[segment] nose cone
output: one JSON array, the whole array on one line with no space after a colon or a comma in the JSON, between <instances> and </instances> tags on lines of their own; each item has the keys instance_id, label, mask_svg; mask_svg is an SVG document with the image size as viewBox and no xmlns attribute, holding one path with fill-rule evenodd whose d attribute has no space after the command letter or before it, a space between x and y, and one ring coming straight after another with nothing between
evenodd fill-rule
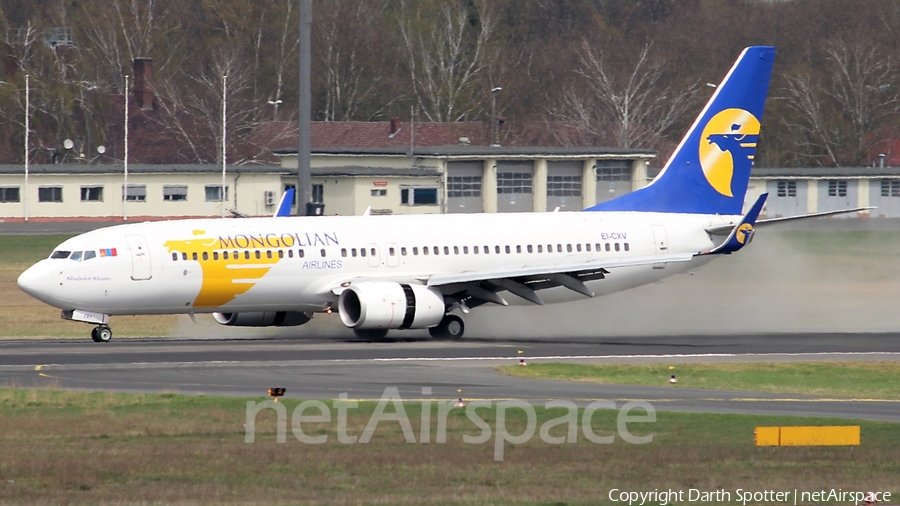
<instances>
[{"instance_id":1,"label":"nose cone","mask_svg":"<svg viewBox=\"0 0 900 506\"><path fill-rule=\"evenodd\" d=\"M45 300L51 287L51 278L49 270L43 262L39 262L26 270L19 277L17 283L20 289L30 295L40 300Z\"/></svg>"}]
</instances>

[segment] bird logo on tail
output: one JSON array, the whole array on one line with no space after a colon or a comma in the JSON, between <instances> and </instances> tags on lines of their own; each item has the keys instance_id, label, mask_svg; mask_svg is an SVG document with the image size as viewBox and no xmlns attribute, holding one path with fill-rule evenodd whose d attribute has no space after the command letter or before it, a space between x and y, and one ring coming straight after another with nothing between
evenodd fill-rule
<instances>
[{"instance_id":1,"label":"bird logo on tail","mask_svg":"<svg viewBox=\"0 0 900 506\"><path fill-rule=\"evenodd\" d=\"M741 109L731 108L717 113L705 126L701 138L708 142L699 142L699 159L706 179L717 192L728 197L734 197L731 185L734 173L748 171L753 160L760 130L760 122L752 113Z\"/></svg>"}]
</instances>

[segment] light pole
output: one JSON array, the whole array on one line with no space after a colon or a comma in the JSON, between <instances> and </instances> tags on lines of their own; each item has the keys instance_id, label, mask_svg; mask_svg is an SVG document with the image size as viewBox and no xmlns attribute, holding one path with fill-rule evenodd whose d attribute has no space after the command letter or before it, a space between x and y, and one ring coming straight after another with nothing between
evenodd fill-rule
<instances>
[{"instance_id":1,"label":"light pole","mask_svg":"<svg viewBox=\"0 0 900 506\"><path fill-rule=\"evenodd\" d=\"M29 191L29 145L30 123L30 91L29 76L27 73L25 76L25 148L24 169L25 173L24 192L24 220L28 222L29 216L29 209L28 205Z\"/></svg>"},{"instance_id":2,"label":"light pole","mask_svg":"<svg viewBox=\"0 0 900 506\"><path fill-rule=\"evenodd\" d=\"M277 115L278 105L282 103L282 100L278 99L275 100L270 100L269 99L268 104L274 106L273 121L277 121Z\"/></svg>"},{"instance_id":3,"label":"light pole","mask_svg":"<svg viewBox=\"0 0 900 506\"><path fill-rule=\"evenodd\" d=\"M496 142L496 94L503 89L500 87L496 87L491 90L492 96L491 121L491 146L499 146Z\"/></svg>"},{"instance_id":4,"label":"light pole","mask_svg":"<svg viewBox=\"0 0 900 506\"><path fill-rule=\"evenodd\" d=\"M222 115L222 176L221 199L222 203L221 214L221 218L225 218L226 194L226 126L227 84L227 75L223 75L223 92Z\"/></svg>"},{"instance_id":5,"label":"light pole","mask_svg":"<svg viewBox=\"0 0 900 506\"><path fill-rule=\"evenodd\" d=\"M127 221L127 215L126 208L128 196L128 137L129 103L128 99L129 89L129 75L125 74L124 102L124 177L123 200L123 221Z\"/></svg>"}]
</instances>

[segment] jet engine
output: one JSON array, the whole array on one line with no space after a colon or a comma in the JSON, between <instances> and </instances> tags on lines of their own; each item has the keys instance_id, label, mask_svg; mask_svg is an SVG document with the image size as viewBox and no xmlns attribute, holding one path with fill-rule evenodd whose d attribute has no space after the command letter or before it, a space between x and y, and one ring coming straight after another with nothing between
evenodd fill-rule
<instances>
[{"instance_id":1,"label":"jet engine","mask_svg":"<svg viewBox=\"0 0 900 506\"><path fill-rule=\"evenodd\" d=\"M227 326L264 327L274 326L279 327L298 326L306 323L312 318L305 313L292 311L268 311L264 312L224 313L213 313L213 317L217 323Z\"/></svg>"},{"instance_id":2,"label":"jet engine","mask_svg":"<svg viewBox=\"0 0 900 506\"><path fill-rule=\"evenodd\" d=\"M350 286L341 293L338 303L338 309L344 326L355 329L419 329L432 327L440 323L445 314L445 304L442 294L435 288L416 284L370 281Z\"/></svg>"}]
</instances>

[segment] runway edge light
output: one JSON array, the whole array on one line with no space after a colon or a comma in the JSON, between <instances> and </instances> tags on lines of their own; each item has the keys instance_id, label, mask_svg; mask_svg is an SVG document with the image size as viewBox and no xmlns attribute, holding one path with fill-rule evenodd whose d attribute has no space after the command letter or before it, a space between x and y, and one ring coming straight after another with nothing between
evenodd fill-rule
<instances>
[{"instance_id":1,"label":"runway edge light","mask_svg":"<svg viewBox=\"0 0 900 506\"><path fill-rule=\"evenodd\" d=\"M278 397L284 396L286 389L282 387L274 387L268 389L268 395L274 398L274 402L278 402Z\"/></svg>"}]
</instances>

